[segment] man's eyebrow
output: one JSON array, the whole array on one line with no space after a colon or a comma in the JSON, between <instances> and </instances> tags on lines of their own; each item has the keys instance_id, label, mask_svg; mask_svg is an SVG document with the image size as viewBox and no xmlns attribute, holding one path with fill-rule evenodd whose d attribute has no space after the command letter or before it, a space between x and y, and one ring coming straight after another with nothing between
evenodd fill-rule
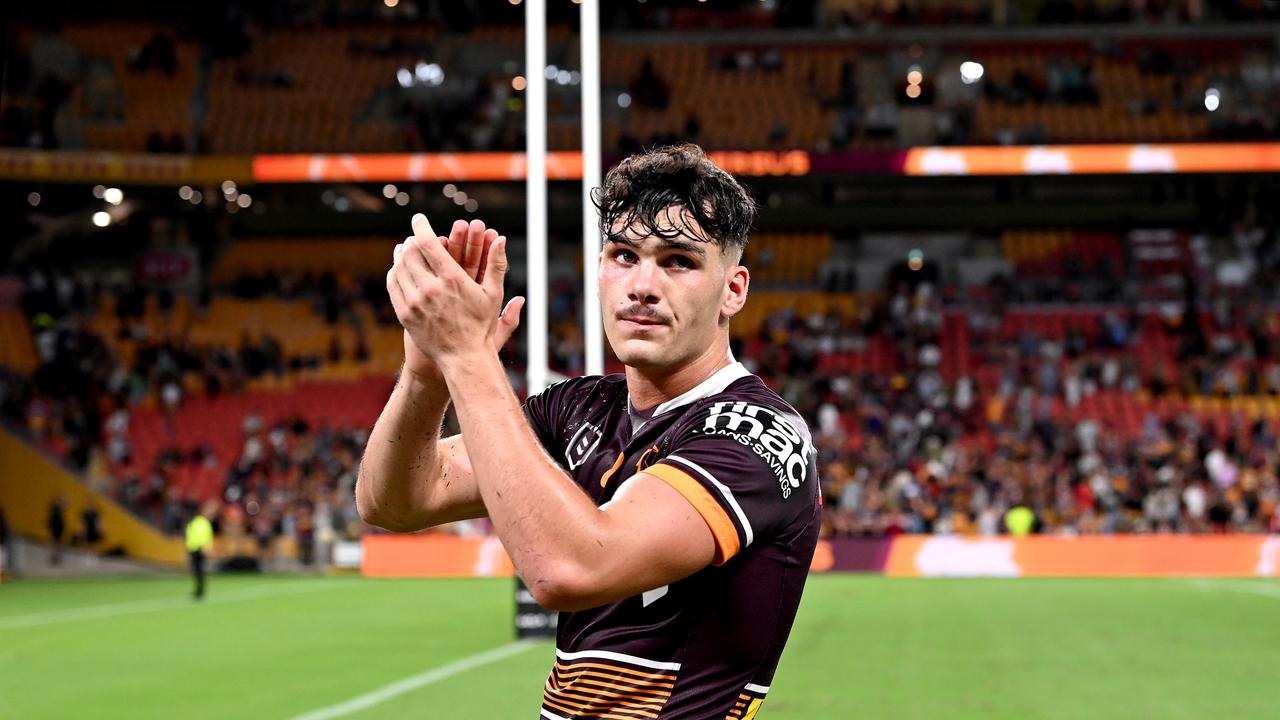
<instances>
[{"instance_id":1,"label":"man's eyebrow","mask_svg":"<svg viewBox=\"0 0 1280 720\"><path fill-rule=\"evenodd\" d=\"M702 246L704 243L693 241L687 241L671 238L662 238L659 247L664 250L675 250L687 253L701 259L705 259L706 253ZM638 249L639 243L621 233L606 234L606 242L619 244Z\"/></svg>"},{"instance_id":2,"label":"man's eyebrow","mask_svg":"<svg viewBox=\"0 0 1280 720\"><path fill-rule=\"evenodd\" d=\"M663 239L661 246L664 249L673 249L688 253L699 258L705 258L706 252L702 247L702 243L698 243L671 239Z\"/></svg>"}]
</instances>

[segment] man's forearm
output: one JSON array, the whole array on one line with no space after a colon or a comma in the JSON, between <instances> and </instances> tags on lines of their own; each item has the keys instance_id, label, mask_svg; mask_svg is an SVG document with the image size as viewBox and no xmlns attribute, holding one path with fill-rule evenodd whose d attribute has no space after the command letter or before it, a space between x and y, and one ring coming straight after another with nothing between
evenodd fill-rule
<instances>
[{"instance_id":1,"label":"man's forearm","mask_svg":"<svg viewBox=\"0 0 1280 720\"><path fill-rule=\"evenodd\" d=\"M425 380L404 369L370 435L360 465L356 489L357 504L361 518L370 523L394 531L409 531L421 529L431 524L429 494L430 484L438 474L437 448L441 426L449 400L447 389Z\"/></svg>"},{"instance_id":2,"label":"man's forearm","mask_svg":"<svg viewBox=\"0 0 1280 720\"><path fill-rule=\"evenodd\" d=\"M544 450L526 420L497 357L479 355L454 363L444 372L454 396L463 439L487 513L524 581L537 593L542 583L557 583L591 561L591 550L603 549L598 540L598 508Z\"/></svg>"}]
</instances>

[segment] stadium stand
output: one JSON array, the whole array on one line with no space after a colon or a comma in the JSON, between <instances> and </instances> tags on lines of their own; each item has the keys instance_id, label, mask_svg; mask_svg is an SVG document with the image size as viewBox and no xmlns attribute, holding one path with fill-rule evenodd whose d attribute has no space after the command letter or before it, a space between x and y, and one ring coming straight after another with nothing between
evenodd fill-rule
<instances>
[{"instance_id":1,"label":"stadium stand","mask_svg":"<svg viewBox=\"0 0 1280 720\"><path fill-rule=\"evenodd\" d=\"M1257 454L1276 443L1280 417L1280 380L1275 313L1257 302L1237 304L1244 312L1225 312L1230 286L1216 287L1195 313L1098 303L1068 292L1055 305L1009 303L1005 298L947 301L958 293L926 282L901 284L884 295L805 291L832 245L831 235L761 234L747 261L764 264L747 310L733 325L737 352L803 412L815 429L826 482L828 533L861 535L903 532L996 532L1005 508L1020 503L1032 507L1044 532L1249 531L1276 524L1277 479ZM92 352L112 359L98 376L100 417L37 382L23 395L21 368L8 361L6 415L24 426L40 447L99 477L99 486L143 517L172 532L183 508L216 497L242 512L247 502L270 508L268 519L241 516L244 542L267 556L302 557L295 523L324 499L326 536L355 529L349 491L364 431L377 416L402 352L397 328L378 324L372 305L356 296L331 325L322 315L325 281L336 264L352 270L347 284L358 287L360 262L374 267L386 241L316 238L317 247L335 246L327 261L299 251L306 239L279 238L239 242L210 272L224 290L246 290L246 272L266 287L292 287L288 295L250 298L219 292L201 306L187 299L127 298L140 309L121 322L121 299L100 291L82 317L72 310L37 331L28 345L52 347L35 376L68 366L65 351ZM1060 230L1006 232L997 243L1015 275L1032 282L1073 276L1068 266L1115 268L1122 277L1133 277L1147 237ZM560 286L562 321L552 326L568 357L579 348L573 286ZM368 328L368 352L329 356L331 338L351 348L356 327ZM1260 273L1277 268L1269 245L1252 250Z\"/></svg>"},{"instance_id":2,"label":"stadium stand","mask_svg":"<svg viewBox=\"0 0 1280 720\"><path fill-rule=\"evenodd\" d=\"M985 35L914 44L904 52L875 39L828 34L815 44L806 36L789 43L724 42L703 30L676 44L629 36L603 44L604 148L618 153L680 137L717 149L885 149L918 145L1190 141L1257 138L1275 134L1277 53L1270 37L1197 35L1193 22L1182 35L1154 37L1135 25L1131 33L1095 38L1080 32L1049 41L1038 35ZM271 32L241 31L237 52L213 52L215 41L172 37L159 25L115 23L67 24L55 33L33 33L27 46L30 81L5 97L6 145L135 151L200 151L227 154L315 152L334 146L352 152L511 150L521 147L522 94L516 78L522 36L515 26L479 25L462 33L446 32L437 24L364 21L353 26L277 26L259 19ZM576 43L567 26L555 25L548 39L551 62L564 71L550 82L549 147L577 148ZM835 16L880 4L852 3L825 9ZM962 80L962 62L980 64L982 76ZM962 6L946 2L947 13L971 16Z\"/></svg>"}]
</instances>

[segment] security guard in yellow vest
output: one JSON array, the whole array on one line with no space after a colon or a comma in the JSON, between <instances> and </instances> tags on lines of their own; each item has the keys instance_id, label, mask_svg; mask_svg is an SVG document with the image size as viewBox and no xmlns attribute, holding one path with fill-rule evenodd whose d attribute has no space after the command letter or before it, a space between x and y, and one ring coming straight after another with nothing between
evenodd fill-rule
<instances>
[{"instance_id":1,"label":"security guard in yellow vest","mask_svg":"<svg viewBox=\"0 0 1280 720\"><path fill-rule=\"evenodd\" d=\"M197 513L186 526L185 534L186 538L186 547L189 554L191 568L195 581L194 598L198 600L203 597L205 589L205 564L207 555L211 553L214 535L212 525L204 513Z\"/></svg>"}]
</instances>

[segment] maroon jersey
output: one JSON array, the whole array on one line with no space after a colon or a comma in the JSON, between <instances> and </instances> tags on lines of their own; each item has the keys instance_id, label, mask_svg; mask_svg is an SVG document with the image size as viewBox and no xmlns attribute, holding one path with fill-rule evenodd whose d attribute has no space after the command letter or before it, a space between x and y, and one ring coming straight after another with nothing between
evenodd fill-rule
<instances>
[{"instance_id":1,"label":"maroon jersey","mask_svg":"<svg viewBox=\"0 0 1280 720\"><path fill-rule=\"evenodd\" d=\"M716 546L713 564L685 579L601 607L559 615L556 661L545 686L541 717L548 720L753 718L766 695L798 607L819 531L820 515L816 455L807 427L794 409L736 362L683 395L642 414L631 409L624 375L578 378L551 387L526 402L525 414L546 450L599 506L609 501L627 479L641 472L664 480L688 499L711 529Z\"/></svg>"}]
</instances>

